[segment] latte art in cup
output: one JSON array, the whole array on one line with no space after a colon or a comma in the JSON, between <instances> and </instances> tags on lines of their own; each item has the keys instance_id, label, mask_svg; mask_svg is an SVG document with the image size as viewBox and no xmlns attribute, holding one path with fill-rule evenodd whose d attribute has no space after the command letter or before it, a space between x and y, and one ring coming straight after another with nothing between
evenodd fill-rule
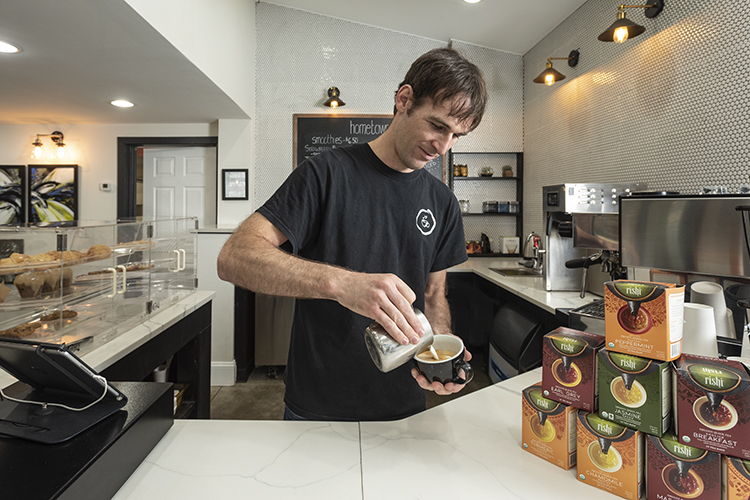
<instances>
[{"instance_id":1,"label":"latte art in cup","mask_svg":"<svg viewBox=\"0 0 750 500\"><path fill-rule=\"evenodd\" d=\"M429 362L430 361L442 361L450 359L457 354L448 350L436 349L437 359L435 358L430 350L427 350L417 355L420 360Z\"/></svg>"}]
</instances>

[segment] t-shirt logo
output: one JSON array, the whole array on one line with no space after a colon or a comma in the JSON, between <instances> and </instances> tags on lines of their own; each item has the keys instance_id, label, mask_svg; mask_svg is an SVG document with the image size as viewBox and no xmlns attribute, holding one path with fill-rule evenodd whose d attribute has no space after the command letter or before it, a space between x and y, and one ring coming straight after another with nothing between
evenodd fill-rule
<instances>
[{"instance_id":1,"label":"t-shirt logo","mask_svg":"<svg viewBox=\"0 0 750 500\"><path fill-rule=\"evenodd\" d=\"M418 213L416 219L416 224L421 233L426 236L431 234L434 231L436 224L435 218L433 214L430 209L421 209Z\"/></svg>"}]
</instances>

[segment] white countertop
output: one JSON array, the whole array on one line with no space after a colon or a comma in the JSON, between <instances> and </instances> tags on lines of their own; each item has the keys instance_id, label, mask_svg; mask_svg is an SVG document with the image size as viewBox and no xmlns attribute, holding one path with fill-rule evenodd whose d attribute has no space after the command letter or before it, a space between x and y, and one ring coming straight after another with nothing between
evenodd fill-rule
<instances>
[{"instance_id":1,"label":"white countertop","mask_svg":"<svg viewBox=\"0 0 750 500\"><path fill-rule=\"evenodd\" d=\"M521 267L518 263L519 257L507 257L491 258L479 257L471 258L468 261L452 268L447 271L451 273L460 272L472 272L529 302L553 314L556 309L566 309L576 308L587 304L601 297L590 292L586 292L585 299L581 299L578 292L549 292L545 290L543 278L539 276L535 277L530 276L514 277L501 275L491 270L491 268L516 268Z\"/></svg>"},{"instance_id":2,"label":"white countertop","mask_svg":"<svg viewBox=\"0 0 750 500\"><path fill-rule=\"evenodd\" d=\"M358 499L369 500L487 498L534 500L542 499L575 500L582 498L616 498L610 494L577 481L575 468L566 471L523 450L521 446L521 390L541 380L541 369L533 371L456 399L406 419L392 422L335 423L319 422L188 420L177 421L115 496L115 500L133 500L147 498L178 498L182 499L229 498L300 499Z\"/></svg>"}]
</instances>

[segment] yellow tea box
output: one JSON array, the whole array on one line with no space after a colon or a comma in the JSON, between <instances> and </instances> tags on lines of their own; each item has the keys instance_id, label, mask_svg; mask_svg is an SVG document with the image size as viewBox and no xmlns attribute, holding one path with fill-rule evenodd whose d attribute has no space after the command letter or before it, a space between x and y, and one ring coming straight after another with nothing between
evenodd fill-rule
<instances>
[{"instance_id":1,"label":"yellow tea box","mask_svg":"<svg viewBox=\"0 0 750 500\"><path fill-rule=\"evenodd\" d=\"M677 436L684 444L744 459L750 459L750 375L745 365L738 361L685 354L673 363L673 409Z\"/></svg>"},{"instance_id":2,"label":"yellow tea box","mask_svg":"<svg viewBox=\"0 0 750 500\"><path fill-rule=\"evenodd\" d=\"M545 398L542 394L541 383L537 383L523 390L522 407L522 448L566 470L576 465L576 436L577 424L576 420L577 410L570 406Z\"/></svg>"},{"instance_id":3,"label":"yellow tea box","mask_svg":"<svg viewBox=\"0 0 750 500\"><path fill-rule=\"evenodd\" d=\"M724 455L722 458L722 475L724 486L724 491L723 500L747 500L750 496L750 461Z\"/></svg>"},{"instance_id":4,"label":"yellow tea box","mask_svg":"<svg viewBox=\"0 0 750 500\"><path fill-rule=\"evenodd\" d=\"M598 375L599 391L599 415L604 418L649 434L661 436L671 427L671 370L670 363L601 349L599 352Z\"/></svg>"},{"instance_id":5,"label":"yellow tea box","mask_svg":"<svg viewBox=\"0 0 750 500\"><path fill-rule=\"evenodd\" d=\"M605 326L606 346L608 350L664 361L672 361L680 356L683 327L684 299L684 287L671 284L619 280L605 283Z\"/></svg>"},{"instance_id":6,"label":"yellow tea box","mask_svg":"<svg viewBox=\"0 0 750 500\"><path fill-rule=\"evenodd\" d=\"M704 450L686 445L680 442L674 434L668 433L660 438L656 436L648 436L646 440L647 454L647 499L681 499L720 500L722 492L722 475L721 456L717 453Z\"/></svg>"},{"instance_id":7,"label":"yellow tea box","mask_svg":"<svg viewBox=\"0 0 750 500\"><path fill-rule=\"evenodd\" d=\"M640 498L644 488L643 436L641 432L604 419L595 413L591 413L579 410L577 430L577 480L627 499L636 500Z\"/></svg>"},{"instance_id":8,"label":"yellow tea box","mask_svg":"<svg viewBox=\"0 0 750 500\"><path fill-rule=\"evenodd\" d=\"M560 327L545 335L543 344L542 377L543 395L550 399L588 411L596 411L598 390L597 383L597 350L604 345L604 336L563 327Z\"/></svg>"}]
</instances>

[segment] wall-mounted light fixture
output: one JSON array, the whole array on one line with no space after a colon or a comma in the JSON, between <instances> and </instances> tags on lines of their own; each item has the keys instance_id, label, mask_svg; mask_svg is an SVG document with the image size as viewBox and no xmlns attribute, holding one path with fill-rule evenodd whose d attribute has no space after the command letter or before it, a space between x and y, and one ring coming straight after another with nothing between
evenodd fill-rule
<instances>
[{"instance_id":1,"label":"wall-mounted light fixture","mask_svg":"<svg viewBox=\"0 0 750 500\"><path fill-rule=\"evenodd\" d=\"M533 80L534 83L543 83L549 86L553 85L557 81L565 79L565 76L553 68L551 60L567 60L570 67L574 67L577 65L579 58L579 50L574 50L570 52L569 57L565 58L547 58L546 68L538 77Z\"/></svg>"},{"instance_id":2,"label":"wall-mounted light fixture","mask_svg":"<svg viewBox=\"0 0 750 500\"><path fill-rule=\"evenodd\" d=\"M337 87L330 87L327 92L329 99L325 101L324 105L329 107L336 108L347 104L339 98L340 92Z\"/></svg>"},{"instance_id":3,"label":"wall-mounted light fixture","mask_svg":"<svg viewBox=\"0 0 750 500\"><path fill-rule=\"evenodd\" d=\"M644 8L646 17L649 18L654 18L662 11L664 4L664 0L654 0L652 4L646 5L620 5L618 9L617 19L608 29L598 36L599 41L622 43L628 39L635 37L645 32L646 28L627 19L624 8Z\"/></svg>"},{"instance_id":4,"label":"wall-mounted light fixture","mask_svg":"<svg viewBox=\"0 0 750 500\"><path fill-rule=\"evenodd\" d=\"M43 145L39 137L50 137L56 146L56 153L52 155L52 158L61 159L65 158L66 154L66 146L63 141L64 137L63 133L59 131L55 131L50 134L37 134L35 139L32 143L33 148L32 150L31 157L35 159L41 158L44 156Z\"/></svg>"}]
</instances>

